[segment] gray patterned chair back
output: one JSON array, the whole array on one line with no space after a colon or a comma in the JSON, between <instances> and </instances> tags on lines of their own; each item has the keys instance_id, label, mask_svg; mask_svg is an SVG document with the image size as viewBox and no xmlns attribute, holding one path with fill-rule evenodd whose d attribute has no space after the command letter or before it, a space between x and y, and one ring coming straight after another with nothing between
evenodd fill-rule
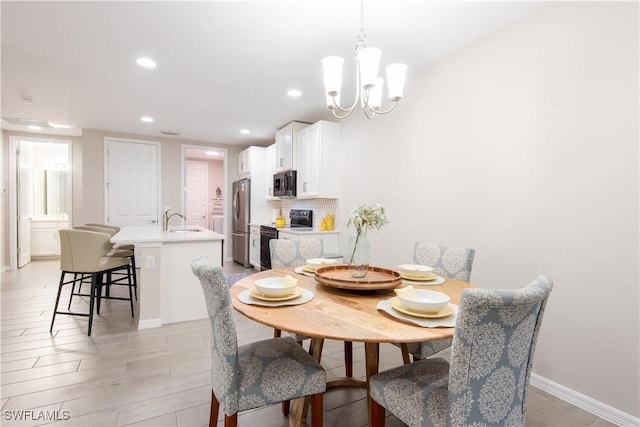
<instances>
[{"instance_id":1,"label":"gray patterned chair back","mask_svg":"<svg viewBox=\"0 0 640 427\"><path fill-rule=\"evenodd\" d=\"M195 260L192 264L192 271L198 278L202 286L211 324L211 354L212 366L211 375L212 389L219 402L223 405L226 414L231 415L238 412L238 397L239 383L238 372L239 366L237 337L229 288L226 282L225 275L221 267L214 267L209 265L207 256L203 256Z\"/></svg>"},{"instance_id":2,"label":"gray patterned chair back","mask_svg":"<svg viewBox=\"0 0 640 427\"><path fill-rule=\"evenodd\" d=\"M305 265L307 259L321 257L323 253L323 244L321 239L290 240L286 239L272 239L269 243L270 247L271 263L271 268L295 267Z\"/></svg>"},{"instance_id":3,"label":"gray patterned chair back","mask_svg":"<svg viewBox=\"0 0 640 427\"><path fill-rule=\"evenodd\" d=\"M414 262L418 264L430 266L434 268L434 273L438 275L447 277L466 282L470 282L470 275L475 254L475 250L471 249L445 246L433 243L423 242L416 242L414 250Z\"/></svg>"},{"instance_id":4,"label":"gray patterned chair back","mask_svg":"<svg viewBox=\"0 0 640 427\"><path fill-rule=\"evenodd\" d=\"M449 407L447 425L456 426L479 425L501 425L524 426L527 392L535 347L544 310L553 285L550 279L541 275L527 287L516 290L467 289L463 292L453 342L449 374L448 397Z\"/></svg>"}]
</instances>

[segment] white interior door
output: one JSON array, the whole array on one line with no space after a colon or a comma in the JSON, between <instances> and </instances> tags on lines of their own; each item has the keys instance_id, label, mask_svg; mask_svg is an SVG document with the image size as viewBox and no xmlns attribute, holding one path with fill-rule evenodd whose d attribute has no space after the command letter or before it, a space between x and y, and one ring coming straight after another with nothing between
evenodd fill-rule
<instances>
[{"instance_id":1,"label":"white interior door","mask_svg":"<svg viewBox=\"0 0 640 427\"><path fill-rule=\"evenodd\" d=\"M33 189L31 157L29 151L24 147L20 147L18 155L18 179L17 183L18 189L18 199L17 203L18 213L18 231L17 235L18 241L18 269L31 262L31 221L33 210Z\"/></svg>"},{"instance_id":2,"label":"white interior door","mask_svg":"<svg viewBox=\"0 0 640 427\"><path fill-rule=\"evenodd\" d=\"M150 142L115 139L106 139L107 152L105 157L107 162L106 173L106 206L108 223L119 226L138 226L156 224L159 219L159 180L158 176L159 166L159 147L157 143Z\"/></svg>"},{"instance_id":3,"label":"white interior door","mask_svg":"<svg viewBox=\"0 0 640 427\"><path fill-rule=\"evenodd\" d=\"M186 161L186 221L187 225L207 227L208 217L208 162Z\"/></svg>"}]
</instances>

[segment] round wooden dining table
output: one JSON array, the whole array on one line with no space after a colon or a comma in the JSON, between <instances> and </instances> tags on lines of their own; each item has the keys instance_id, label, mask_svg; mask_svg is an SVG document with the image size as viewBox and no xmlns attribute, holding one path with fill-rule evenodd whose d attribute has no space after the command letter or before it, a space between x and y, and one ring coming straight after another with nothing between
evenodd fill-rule
<instances>
[{"instance_id":1,"label":"round wooden dining table","mask_svg":"<svg viewBox=\"0 0 640 427\"><path fill-rule=\"evenodd\" d=\"M262 271L248 276L235 283L230 289L234 309L250 319L273 328L311 337L310 354L320 361L324 339L355 342L363 342L365 347L366 382L355 378L343 378L331 381L327 386L353 386L366 387L368 392L368 382L370 377L379 371L379 343L406 343L427 341L453 337L454 329L445 327L429 328L419 326L399 320L376 308L379 301L391 298L395 295L392 289L382 290L347 290L328 286L318 283L315 278L295 272L295 267L290 267ZM303 304L271 307L242 303L237 296L245 290L254 288L255 281L262 278L275 277L287 275L300 279L299 286L309 290L315 294L312 300ZM472 285L453 279L447 278L442 285L428 286L428 289L439 291L449 295L453 303L458 305L463 289ZM300 399L291 405L289 426L303 425L304 399Z\"/></svg>"}]
</instances>

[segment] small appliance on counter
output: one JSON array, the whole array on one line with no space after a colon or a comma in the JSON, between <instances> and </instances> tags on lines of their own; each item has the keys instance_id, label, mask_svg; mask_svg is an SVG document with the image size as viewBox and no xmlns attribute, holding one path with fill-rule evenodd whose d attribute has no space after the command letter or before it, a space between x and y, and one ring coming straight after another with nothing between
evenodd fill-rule
<instances>
[{"instance_id":1,"label":"small appliance on counter","mask_svg":"<svg viewBox=\"0 0 640 427\"><path fill-rule=\"evenodd\" d=\"M273 192L274 196L284 198L292 198L296 196L296 192L297 172L294 170L287 171L274 174L273 179Z\"/></svg>"},{"instance_id":2,"label":"small appliance on counter","mask_svg":"<svg viewBox=\"0 0 640 427\"><path fill-rule=\"evenodd\" d=\"M293 230L313 230L313 211L306 209L291 209L289 214L290 220L290 228Z\"/></svg>"}]
</instances>

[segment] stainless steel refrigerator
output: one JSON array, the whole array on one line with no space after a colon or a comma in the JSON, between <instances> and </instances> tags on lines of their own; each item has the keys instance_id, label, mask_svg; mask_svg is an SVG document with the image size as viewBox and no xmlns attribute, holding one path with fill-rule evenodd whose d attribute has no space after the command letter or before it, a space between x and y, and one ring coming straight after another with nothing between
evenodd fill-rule
<instances>
[{"instance_id":1,"label":"stainless steel refrigerator","mask_svg":"<svg viewBox=\"0 0 640 427\"><path fill-rule=\"evenodd\" d=\"M249 256L249 232L251 189L251 180L247 178L237 181L233 183L232 192L233 196L232 203L232 223L233 229L232 236L233 260L241 264L245 267L250 267Z\"/></svg>"}]
</instances>

